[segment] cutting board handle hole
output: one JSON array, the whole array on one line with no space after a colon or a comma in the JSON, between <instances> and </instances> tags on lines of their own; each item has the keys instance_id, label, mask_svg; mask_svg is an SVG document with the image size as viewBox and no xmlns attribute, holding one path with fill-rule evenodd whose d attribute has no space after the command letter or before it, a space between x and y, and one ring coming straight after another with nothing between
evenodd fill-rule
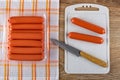
<instances>
[{"instance_id":1,"label":"cutting board handle hole","mask_svg":"<svg viewBox=\"0 0 120 80\"><path fill-rule=\"evenodd\" d=\"M82 5L84 6L75 8L75 11L99 11L99 8L93 7L90 5Z\"/></svg>"}]
</instances>

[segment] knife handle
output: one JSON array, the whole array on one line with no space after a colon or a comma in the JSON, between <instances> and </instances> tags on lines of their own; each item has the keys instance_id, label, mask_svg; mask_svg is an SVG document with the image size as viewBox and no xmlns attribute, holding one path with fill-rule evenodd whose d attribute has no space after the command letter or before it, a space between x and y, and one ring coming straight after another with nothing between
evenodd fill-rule
<instances>
[{"instance_id":1,"label":"knife handle","mask_svg":"<svg viewBox=\"0 0 120 80\"><path fill-rule=\"evenodd\" d=\"M91 55L81 51L80 54L81 56L96 64L103 67L107 67L108 66L107 63L102 60L95 57Z\"/></svg>"}]
</instances>

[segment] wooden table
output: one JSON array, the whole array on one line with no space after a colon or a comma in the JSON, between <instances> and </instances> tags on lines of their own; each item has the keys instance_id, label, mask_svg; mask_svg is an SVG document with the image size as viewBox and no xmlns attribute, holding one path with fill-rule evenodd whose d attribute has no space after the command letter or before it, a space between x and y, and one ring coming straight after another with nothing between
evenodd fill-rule
<instances>
[{"instance_id":1,"label":"wooden table","mask_svg":"<svg viewBox=\"0 0 120 80\"><path fill-rule=\"evenodd\" d=\"M64 52L61 48L60 51L60 65L59 63L60 67L60 80L120 80L120 0L60 0L60 27L60 40L63 41L64 41L64 11L66 7L73 4L84 3L93 3L100 4L106 6L110 9L110 52L111 58L110 56L111 62L111 66L110 73L102 75L75 75L66 74L64 70Z\"/></svg>"}]
</instances>

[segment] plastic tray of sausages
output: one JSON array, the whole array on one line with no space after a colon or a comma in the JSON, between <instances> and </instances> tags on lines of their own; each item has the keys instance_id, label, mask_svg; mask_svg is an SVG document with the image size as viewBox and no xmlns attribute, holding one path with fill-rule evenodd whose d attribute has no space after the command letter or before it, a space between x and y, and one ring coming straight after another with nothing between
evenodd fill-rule
<instances>
[{"instance_id":1,"label":"plastic tray of sausages","mask_svg":"<svg viewBox=\"0 0 120 80\"><path fill-rule=\"evenodd\" d=\"M29 14L23 15L5 15L3 16L7 18L6 19L4 23L4 28L3 39L3 43L5 42L8 44L2 44L3 48L2 48L5 53L6 51L6 56L4 57L8 60L13 61L25 61L29 62L34 61L41 61L46 59L47 47L47 36L46 19L46 15L43 13L39 13L35 15L32 15L28 13Z\"/></svg>"}]
</instances>

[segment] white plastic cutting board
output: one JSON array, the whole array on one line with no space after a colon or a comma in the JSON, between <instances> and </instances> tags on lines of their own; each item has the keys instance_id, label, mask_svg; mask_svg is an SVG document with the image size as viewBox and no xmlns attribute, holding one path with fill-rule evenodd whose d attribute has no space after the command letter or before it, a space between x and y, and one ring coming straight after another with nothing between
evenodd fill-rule
<instances>
[{"instance_id":1,"label":"white plastic cutting board","mask_svg":"<svg viewBox=\"0 0 120 80\"><path fill-rule=\"evenodd\" d=\"M109 55L110 57L109 46L109 11L107 7L95 4L76 4L78 5L73 5L66 8L65 13L65 42L70 45L74 47L90 54L98 58L103 60L108 63L108 67L104 68L93 63L81 57L74 56L74 55L66 51L65 52L65 70L67 73L74 74L104 74L109 72L110 68L110 60ZM73 17L77 17L79 18L87 21L100 26L104 28L106 32L105 34L100 34L93 32L81 27L78 27L78 26L71 23L71 18ZM103 44L97 44L83 41L71 39L66 35L70 32L77 32L92 35L102 37L104 40ZM99 11L76 11L75 8L79 7L83 7L81 6L88 6L95 7L99 9Z\"/></svg>"}]
</instances>

